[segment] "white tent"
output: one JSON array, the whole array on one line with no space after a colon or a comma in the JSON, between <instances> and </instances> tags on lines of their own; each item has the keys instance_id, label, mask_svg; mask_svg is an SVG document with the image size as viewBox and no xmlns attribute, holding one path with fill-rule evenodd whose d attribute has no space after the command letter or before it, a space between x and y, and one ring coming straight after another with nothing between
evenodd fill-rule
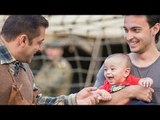
<instances>
[{"instance_id":1,"label":"white tent","mask_svg":"<svg viewBox=\"0 0 160 120\"><path fill-rule=\"evenodd\" d=\"M70 34L75 35L92 38L98 38L100 37L108 39L118 39L123 37L122 35L123 29L122 31L123 20L123 16L119 15L50 15L52 16L45 15L45 17L49 20L50 26L47 30L47 34L49 35L53 35L57 36L62 35L68 35Z\"/></svg>"}]
</instances>

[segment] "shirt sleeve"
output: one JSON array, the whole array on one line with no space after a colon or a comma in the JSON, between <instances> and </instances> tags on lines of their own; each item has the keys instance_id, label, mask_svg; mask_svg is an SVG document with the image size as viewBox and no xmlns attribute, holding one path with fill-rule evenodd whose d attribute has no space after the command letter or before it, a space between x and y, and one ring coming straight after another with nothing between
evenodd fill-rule
<instances>
[{"instance_id":1,"label":"shirt sleeve","mask_svg":"<svg viewBox=\"0 0 160 120\"><path fill-rule=\"evenodd\" d=\"M67 96L68 95L62 95L55 97L43 96L41 92L39 92L36 96L37 101L37 105L77 105L76 98L77 93L71 94ZM35 82L33 86L33 91L38 90L38 89L35 84Z\"/></svg>"},{"instance_id":2,"label":"shirt sleeve","mask_svg":"<svg viewBox=\"0 0 160 120\"><path fill-rule=\"evenodd\" d=\"M140 78L134 76L130 74L129 76L130 84L131 85L138 85L138 83L140 79Z\"/></svg>"},{"instance_id":3,"label":"shirt sleeve","mask_svg":"<svg viewBox=\"0 0 160 120\"><path fill-rule=\"evenodd\" d=\"M34 96L37 98L35 98L37 102L37 105L77 105L76 98L77 93L71 94L67 96L68 95L63 95L55 97L43 96L39 89L38 88L35 84L35 79L32 72L30 68L28 67L30 73L33 80L33 91L37 91L38 93Z\"/></svg>"},{"instance_id":4,"label":"shirt sleeve","mask_svg":"<svg viewBox=\"0 0 160 120\"><path fill-rule=\"evenodd\" d=\"M76 105L77 104L76 101L76 94L71 94L67 96L66 95L62 95L57 97L52 97L42 96L42 94L39 94L37 100L38 98L38 103L36 104L41 105Z\"/></svg>"}]
</instances>

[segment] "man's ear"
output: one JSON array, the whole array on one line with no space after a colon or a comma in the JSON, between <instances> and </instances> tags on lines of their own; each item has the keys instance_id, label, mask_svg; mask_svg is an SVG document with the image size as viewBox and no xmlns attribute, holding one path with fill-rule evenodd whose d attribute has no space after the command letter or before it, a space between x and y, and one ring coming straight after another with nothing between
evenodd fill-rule
<instances>
[{"instance_id":1,"label":"man's ear","mask_svg":"<svg viewBox=\"0 0 160 120\"><path fill-rule=\"evenodd\" d=\"M28 45L28 38L26 34L22 34L17 37L18 41L18 45L22 47L26 47L24 46Z\"/></svg>"},{"instance_id":2,"label":"man's ear","mask_svg":"<svg viewBox=\"0 0 160 120\"><path fill-rule=\"evenodd\" d=\"M160 23L156 23L153 27L153 35L155 35L159 32L160 28Z\"/></svg>"},{"instance_id":3,"label":"man's ear","mask_svg":"<svg viewBox=\"0 0 160 120\"><path fill-rule=\"evenodd\" d=\"M124 76L125 78L130 74L131 70L130 68L126 68L124 72Z\"/></svg>"}]
</instances>

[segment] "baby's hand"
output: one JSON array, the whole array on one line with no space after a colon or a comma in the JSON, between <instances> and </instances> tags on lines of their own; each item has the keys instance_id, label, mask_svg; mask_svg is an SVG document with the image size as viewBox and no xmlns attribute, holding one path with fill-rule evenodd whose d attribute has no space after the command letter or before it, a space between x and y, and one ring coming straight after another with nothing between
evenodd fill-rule
<instances>
[{"instance_id":1,"label":"baby's hand","mask_svg":"<svg viewBox=\"0 0 160 120\"><path fill-rule=\"evenodd\" d=\"M144 87L151 87L153 83L153 80L151 78L147 77L148 78L144 78L140 79L139 84L140 85Z\"/></svg>"},{"instance_id":2,"label":"baby's hand","mask_svg":"<svg viewBox=\"0 0 160 120\"><path fill-rule=\"evenodd\" d=\"M108 91L101 89L98 89L92 93L94 94L95 93L100 95L98 99L103 101L107 101L111 100L111 95Z\"/></svg>"}]
</instances>

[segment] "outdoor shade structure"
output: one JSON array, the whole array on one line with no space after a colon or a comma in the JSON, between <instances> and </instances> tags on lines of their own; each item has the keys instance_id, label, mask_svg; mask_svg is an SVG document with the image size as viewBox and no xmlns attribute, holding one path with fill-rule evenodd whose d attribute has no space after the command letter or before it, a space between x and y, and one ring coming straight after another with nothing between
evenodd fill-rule
<instances>
[{"instance_id":1,"label":"outdoor shade structure","mask_svg":"<svg viewBox=\"0 0 160 120\"><path fill-rule=\"evenodd\" d=\"M49 30L48 28L47 30L47 34L61 35L65 35L69 34L81 36L92 38L98 38L100 37L110 39L122 38L122 34L123 16L121 15L52 15L48 16L44 16L49 20L50 26Z\"/></svg>"}]
</instances>

